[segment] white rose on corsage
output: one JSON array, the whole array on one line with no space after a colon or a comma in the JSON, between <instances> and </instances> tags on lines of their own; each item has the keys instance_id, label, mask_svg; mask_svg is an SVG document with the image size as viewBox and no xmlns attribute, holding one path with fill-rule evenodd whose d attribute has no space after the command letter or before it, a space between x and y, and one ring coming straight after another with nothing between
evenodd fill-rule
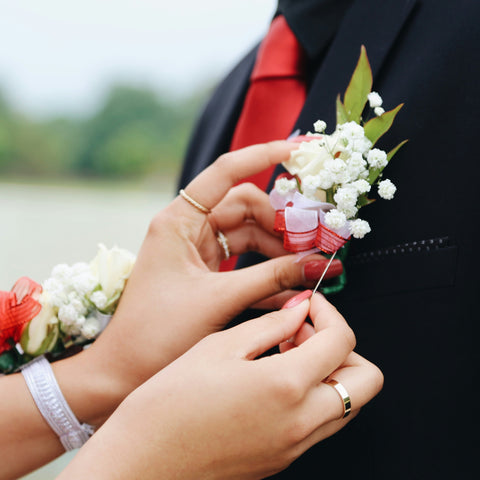
<instances>
[{"instance_id":1,"label":"white rose on corsage","mask_svg":"<svg viewBox=\"0 0 480 480\"><path fill-rule=\"evenodd\" d=\"M60 334L58 318L56 314L55 307L51 304L48 292L43 292L40 297L39 300L42 305L40 312L28 323L23 332L20 340L20 344L24 352L30 355L35 356L51 351L55 346Z\"/></svg>"},{"instance_id":2,"label":"white rose on corsage","mask_svg":"<svg viewBox=\"0 0 480 480\"><path fill-rule=\"evenodd\" d=\"M135 256L127 250L119 248L115 246L111 249L107 249L103 244L100 244L98 253L91 263L90 266L92 273L98 280L98 288L91 294L90 299L102 313L112 314L115 308L122 292L133 268L135 261Z\"/></svg>"}]
</instances>

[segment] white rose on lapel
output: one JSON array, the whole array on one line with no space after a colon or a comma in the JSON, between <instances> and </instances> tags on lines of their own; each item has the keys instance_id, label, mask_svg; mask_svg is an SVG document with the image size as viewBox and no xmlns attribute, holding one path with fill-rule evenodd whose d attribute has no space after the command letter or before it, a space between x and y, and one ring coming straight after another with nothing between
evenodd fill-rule
<instances>
[{"instance_id":1,"label":"white rose on lapel","mask_svg":"<svg viewBox=\"0 0 480 480\"><path fill-rule=\"evenodd\" d=\"M135 260L135 256L130 252L115 246L111 249L107 249L103 244L99 244L99 250L96 256L91 263L91 269L93 274L98 278L98 282L102 293L103 293L107 300L98 305L100 311L104 313L113 313L114 310L132 270Z\"/></svg>"}]
</instances>

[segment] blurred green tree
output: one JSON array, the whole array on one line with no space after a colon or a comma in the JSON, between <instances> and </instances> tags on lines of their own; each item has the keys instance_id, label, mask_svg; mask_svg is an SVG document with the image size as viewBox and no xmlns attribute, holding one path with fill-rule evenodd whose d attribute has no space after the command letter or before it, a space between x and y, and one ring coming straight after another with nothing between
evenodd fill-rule
<instances>
[{"instance_id":1,"label":"blurred green tree","mask_svg":"<svg viewBox=\"0 0 480 480\"><path fill-rule=\"evenodd\" d=\"M190 126L191 111L186 114L179 102L171 104L160 98L150 89L121 86L115 86L111 90L102 108L84 124L83 147L78 155L76 167L80 173L92 175L131 177L140 176L179 162L183 152L179 150L185 142L186 131Z\"/></svg>"},{"instance_id":2,"label":"blurred green tree","mask_svg":"<svg viewBox=\"0 0 480 480\"><path fill-rule=\"evenodd\" d=\"M38 120L19 114L13 110L0 92L0 175L9 175L61 177L78 175L91 177L133 179L156 173L176 174L180 166L189 133L201 104L207 96L209 88L201 88L188 98L172 100L167 94L159 95L151 89L124 85L114 85L108 92L103 103L95 113L85 118L61 117Z\"/></svg>"}]
</instances>

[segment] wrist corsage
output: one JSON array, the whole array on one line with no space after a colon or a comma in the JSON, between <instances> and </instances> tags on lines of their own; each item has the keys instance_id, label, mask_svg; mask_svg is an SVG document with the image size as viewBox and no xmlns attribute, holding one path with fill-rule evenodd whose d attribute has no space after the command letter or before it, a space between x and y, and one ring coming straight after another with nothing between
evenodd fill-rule
<instances>
[{"instance_id":1,"label":"wrist corsage","mask_svg":"<svg viewBox=\"0 0 480 480\"><path fill-rule=\"evenodd\" d=\"M19 278L10 292L0 292L0 373L11 373L27 362L40 355L47 354L54 358L64 354L70 349L79 348L94 341L106 326L116 308L135 261L135 256L126 250L115 247L108 249L100 243L98 253L90 263L79 262L73 265L59 264L54 267L50 277L41 284L26 277Z\"/></svg>"},{"instance_id":2,"label":"wrist corsage","mask_svg":"<svg viewBox=\"0 0 480 480\"><path fill-rule=\"evenodd\" d=\"M339 95L336 102L337 125L332 134L325 134L327 124L321 120L314 122L314 131L294 138L299 142L299 148L291 153L290 159L283 164L287 172L278 176L269 199L276 212L275 231L283 233L285 250L305 254L320 250L328 255L334 255L347 244L351 237L360 239L372 230L368 222L358 217L361 208L375 201L368 196L372 191L372 186L376 184L379 197L388 200L392 199L397 187L388 179L383 178L383 170L394 155L407 141L402 142L388 152L376 147L377 142L390 128L403 103L388 112L382 108L382 99L378 93L372 91L372 73L365 49L362 45L358 62L342 100ZM363 114L368 101L370 107L364 121ZM342 289L343 283L330 292Z\"/></svg>"}]
</instances>

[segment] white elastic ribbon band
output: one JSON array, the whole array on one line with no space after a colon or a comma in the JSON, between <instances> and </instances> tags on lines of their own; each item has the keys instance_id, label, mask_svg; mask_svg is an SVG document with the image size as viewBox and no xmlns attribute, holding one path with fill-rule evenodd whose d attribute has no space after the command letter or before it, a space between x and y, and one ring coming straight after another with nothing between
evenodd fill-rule
<instances>
[{"instance_id":1,"label":"white elastic ribbon band","mask_svg":"<svg viewBox=\"0 0 480 480\"><path fill-rule=\"evenodd\" d=\"M80 448L89 438L94 432L94 428L87 424L80 424L67 403L59 387L50 364L44 356L39 356L31 362L23 366L21 370L32 396L40 412L52 429L58 436L66 451Z\"/></svg>"}]
</instances>

